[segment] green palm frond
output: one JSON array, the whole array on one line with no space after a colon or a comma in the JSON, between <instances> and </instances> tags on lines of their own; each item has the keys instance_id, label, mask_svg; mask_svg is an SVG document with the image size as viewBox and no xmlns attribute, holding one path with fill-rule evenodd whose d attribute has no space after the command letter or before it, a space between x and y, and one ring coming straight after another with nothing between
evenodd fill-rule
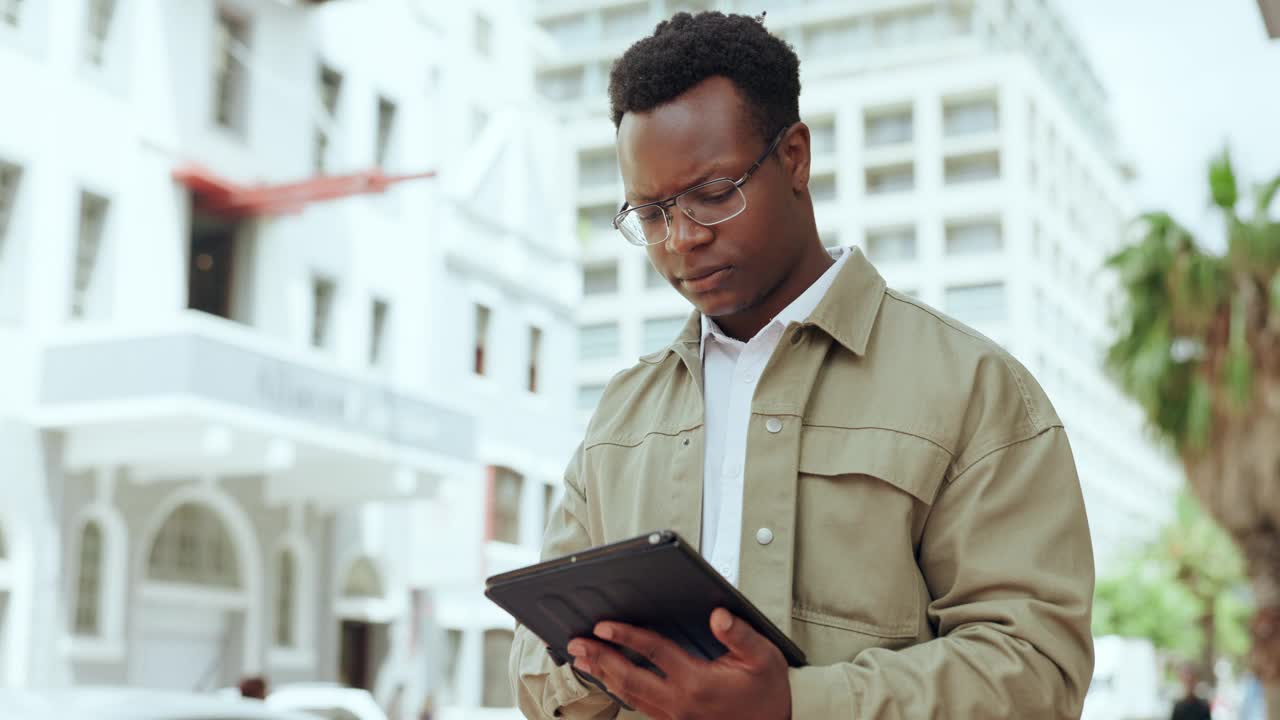
<instances>
[{"instance_id":1,"label":"green palm frond","mask_svg":"<svg viewBox=\"0 0 1280 720\"><path fill-rule=\"evenodd\" d=\"M1225 149L1210 165L1209 176L1211 195L1214 204L1225 211L1230 215L1234 215L1234 209L1238 199L1238 188L1229 152Z\"/></svg>"}]
</instances>

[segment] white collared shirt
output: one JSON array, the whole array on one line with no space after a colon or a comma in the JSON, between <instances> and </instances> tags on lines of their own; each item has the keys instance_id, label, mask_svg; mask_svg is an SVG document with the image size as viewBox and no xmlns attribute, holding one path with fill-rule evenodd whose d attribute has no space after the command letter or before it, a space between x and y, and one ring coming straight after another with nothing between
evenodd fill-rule
<instances>
[{"instance_id":1,"label":"white collared shirt","mask_svg":"<svg viewBox=\"0 0 1280 720\"><path fill-rule=\"evenodd\" d=\"M747 437L752 401L761 374L789 323L806 321L831 286L850 255L843 247L831 252L838 259L816 281L746 343L730 338L709 317L702 316L701 354L704 368L705 442L701 553L731 584L737 585L739 566L743 502L743 484Z\"/></svg>"}]
</instances>

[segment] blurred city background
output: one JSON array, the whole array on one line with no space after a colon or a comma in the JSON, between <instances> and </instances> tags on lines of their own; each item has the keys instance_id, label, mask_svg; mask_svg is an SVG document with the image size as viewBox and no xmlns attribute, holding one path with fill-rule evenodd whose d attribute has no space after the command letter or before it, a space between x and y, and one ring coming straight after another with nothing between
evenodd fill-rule
<instances>
[{"instance_id":1,"label":"blurred city background","mask_svg":"<svg viewBox=\"0 0 1280 720\"><path fill-rule=\"evenodd\" d=\"M814 138L811 190L824 243L860 247L894 286L968 323L1004 346L1038 377L1068 425L1097 552L1097 667L1086 718L1167 718L1189 666L1218 718L1260 718L1258 673L1277 684L1280 552L1280 234L1272 204L1280 158L1280 0L0 0L0 685L10 688L128 687L228 695L248 676L344 719L516 718L507 676L512 620L480 595L485 576L534 562L563 469L608 378L673 339L691 308L609 224L622 196L606 94L610 62L675 11L723 10L758 15L802 57L802 113Z\"/></svg>"}]
</instances>

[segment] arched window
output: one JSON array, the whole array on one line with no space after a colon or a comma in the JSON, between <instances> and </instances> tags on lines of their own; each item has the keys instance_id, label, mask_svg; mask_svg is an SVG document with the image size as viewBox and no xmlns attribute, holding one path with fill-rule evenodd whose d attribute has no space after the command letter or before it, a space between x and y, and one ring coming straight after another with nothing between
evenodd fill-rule
<instances>
[{"instance_id":1,"label":"arched window","mask_svg":"<svg viewBox=\"0 0 1280 720\"><path fill-rule=\"evenodd\" d=\"M230 535L221 520L211 509L197 503L187 503L177 507L165 521L157 535L149 553L148 578L154 580L214 586L224 588L239 588L240 580L235 548Z\"/></svg>"},{"instance_id":2,"label":"arched window","mask_svg":"<svg viewBox=\"0 0 1280 720\"><path fill-rule=\"evenodd\" d=\"M296 646L295 630L297 570L295 557L292 551L285 549L278 554L277 585L275 604L275 646L289 648Z\"/></svg>"},{"instance_id":3,"label":"arched window","mask_svg":"<svg viewBox=\"0 0 1280 720\"><path fill-rule=\"evenodd\" d=\"M353 598L374 598L379 599L385 596L382 580L372 559L367 556L361 556L352 563L342 587L342 596Z\"/></svg>"},{"instance_id":4,"label":"arched window","mask_svg":"<svg viewBox=\"0 0 1280 720\"><path fill-rule=\"evenodd\" d=\"M74 634L80 636L97 636L101 634L101 611L104 552L102 527L95 521L90 521L85 524L80 537L74 621L73 626Z\"/></svg>"}]
</instances>

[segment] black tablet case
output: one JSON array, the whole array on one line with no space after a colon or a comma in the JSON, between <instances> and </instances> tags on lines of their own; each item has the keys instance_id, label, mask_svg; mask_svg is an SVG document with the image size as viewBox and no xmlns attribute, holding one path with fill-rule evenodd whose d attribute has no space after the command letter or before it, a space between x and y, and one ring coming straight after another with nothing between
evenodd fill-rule
<instances>
[{"instance_id":1,"label":"black tablet case","mask_svg":"<svg viewBox=\"0 0 1280 720\"><path fill-rule=\"evenodd\" d=\"M559 666L571 660L566 647L574 637L593 637L595 623L609 620L646 628L665 636L694 656L712 661L727 651L709 630L710 613L719 606L746 621L778 647L791 667L805 666L805 654L761 612L717 572L674 531L660 531L494 576L486 581L485 595L546 643L551 657ZM623 653L638 665L654 669L646 660L628 651Z\"/></svg>"}]
</instances>

